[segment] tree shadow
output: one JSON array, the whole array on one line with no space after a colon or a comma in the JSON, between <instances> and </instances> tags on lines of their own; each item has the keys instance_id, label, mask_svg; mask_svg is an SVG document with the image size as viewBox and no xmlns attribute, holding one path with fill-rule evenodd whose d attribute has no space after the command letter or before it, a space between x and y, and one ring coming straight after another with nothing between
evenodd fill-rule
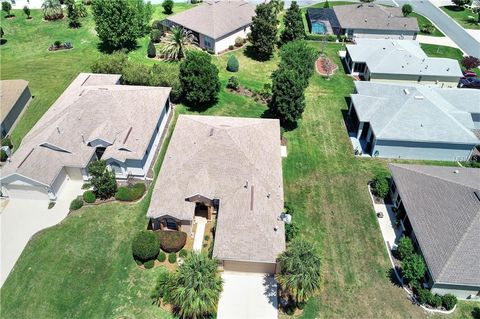
<instances>
[{"instance_id":1,"label":"tree shadow","mask_svg":"<svg viewBox=\"0 0 480 319\"><path fill-rule=\"evenodd\" d=\"M8 41L7 40L2 38L1 40L0 38L0 45L3 45L7 43Z\"/></svg>"},{"instance_id":2,"label":"tree shadow","mask_svg":"<svg viewBox=\"0 0 480 319\"><path fill-rule=\"evenodd\" d=\"M391 283L400 288L402 287L402 284L399 280L393 268L389 268L386 272L387 277L390 281ZM397 267L397 272L401 271L398 268Z\"/></svg>"},{"instance_id":3,"label":"tree shadow","mask_svg":"<svg viewBox=\"0 0 480 319\"><path fill-rule=\"evenodd\" d=\"M244 52L245 56L251 59L256 61L263 62L270 60L271 56L267 56L261 55L257 53L252 45L247 45L245 48Z\"/></svg>"},{"instance_id":4,"label":"tree shadow","mask_svg":"<svg viewBox=\"0 0 480 319\"><path fill-rule=\"evenodd\" d=\"M216 105L218 101L218 99L215 99L214 101L203 103L199 103L195 104L189 103L183 99L181 100L187 109L192 112L197 112L201 113Z\"/></svg>"},{"instance_id":5,"label":"tree shadow","mask_svg":"<svg viewBox=\"0 0 480 319\"><path fill-rule=\"evenodd\" d=\"M266 274L263 278L264 294L268 299L269 303L276 308L278 304L278 291L277 284L273 276L271 275Z\"/></svg>"},{"instance_id":6,"label":"tree shadow","mask_svg":"<svg viewBox=\"0 0 480 319\"><path fill-rule=\"evenodd\" d=\"M102 53L106 54L110 54L116 51L125 51L125 53L139 49L140 47L136 41L127 42L120 47L113 46L103 41L100 41L97 45L97 49Z\"/></svg>"},{"instance_id":7,"label":"tree shadow","mask_svg":"<svg viewBox=\"0 0 480 319\"><path fill-rule=\"evenodd\" d=\"M445 6L445 7L447 10L456 11L458 12L465 11L465 8L463 7L458 6L454 5L448 5L450 6Z\"/></svg>"},{"instance_id":8,"label":"tree shadow","mask_svg":"<svg viewBox=\"0 0 480 319\"><path fill-rule=\"evenodd\" d=\"M472 310L471 314L473 318L474 319L480 319L480 307L476 307Z\"/></svg>"}]
</instances>

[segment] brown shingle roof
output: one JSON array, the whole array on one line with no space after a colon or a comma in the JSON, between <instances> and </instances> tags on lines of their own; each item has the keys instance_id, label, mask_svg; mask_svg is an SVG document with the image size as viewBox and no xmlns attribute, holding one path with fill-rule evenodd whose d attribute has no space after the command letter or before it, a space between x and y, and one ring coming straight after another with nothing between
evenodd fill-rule
<instances>
[{"instance_id":1,"label":"brown shingle roof","mask_svg":"<svg viewBox=\"0 0 480 319\"><path fill-rule=\"evenodd\" d=\"M443 283L480 286L480 200L474 192L480 192L480 169L415 165L390 164L390 169L394 180L424 257L434 281Z\"/></svg>"},{"instance_id":2,"label":"brown shingle roof","mask_svg":"<svg viewBox=\"0 0 480 319\"><path fill-rule=\"evenodd\" d=\"M0 120L3 121L11 110L19 98L28 86L29 81L23 80L2 80L0 83Z\"/></svg>"},{"instance_id":3,"label":"brown shingle roof","mask_svg":"<svg viewBox=\"0 0 480 319\"><path fill-rule=\"evenodd\" d=\"M195 204L184 199L197 194L220 201L215 239L214 256L224 259L264 262L275 262L276 256L285 249L284 227L283 222L276 220L283 210L283 190L282 167L280 152L280 130L278 120L201 116L191 116L181 115L178 120L155 186L147 216L155 218L168 215L181 220L193 220Z\"/></svg>"},{"instance_id":4,"label":"brown shingle roof","mask_svg":"<svg viewBox=\"0 0 480 319\"><path fill-rule=\"evenodd\" d=\"M252 23L252 18L255 14L255 5L244 1L209 1L168 18L167 19L172 22L179 25L212 38L217 39L236 30L247 26Z\"/></svg>"}]
</instances>

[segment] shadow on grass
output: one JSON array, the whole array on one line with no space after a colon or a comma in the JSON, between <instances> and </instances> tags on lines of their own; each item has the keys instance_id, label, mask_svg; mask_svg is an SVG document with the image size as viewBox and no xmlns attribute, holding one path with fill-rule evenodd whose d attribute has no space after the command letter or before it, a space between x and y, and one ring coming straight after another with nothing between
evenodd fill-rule
<instances>
[{"instance_id":1,"label":"shadow on grass","mask_svg":"<svg viewBox=\"0 0 480 319\"><path fill-rule=\"evenodd\" d=\"M7 43L7 40L5 39L1 39L0 41L0 45L3 45Z\"/></svg>"},{"instance_id":2,"label":"shadow on grass","mask_svg":"<svg viewBox=\"0 0 480 319\"><path fill-rule=\"evenodd\" d=\"M253 60L260 62L264 62L269 60L273 57L271 56L267 56L259 54L255 51L252 45L247 45L244 51L245 56Z\"/></svg>"},{"instance_id":3,"label":"shadow on grass","mask_svg":"<svg viewBox=\"0 0 480 319\"><path fill-rule=\"evenodd\" d=\"M476 307L472 310L471 314L474 319L480 319L480 307Z\"/></svg>"},{"instance_id":4,"label":"shadow on grass","mask_svg":"<svg viewBox=\"0 0 480 319\"><path fill-rule=\"evenodd\" d=\"M125 51L125 53L136 50L136 49L140 48L140 47L136 41L130 41L126 43L119 47L117 47L103 41L102 41L97 44L97 49L102 53L106 54L110 54L116 51Z\"/></svg>"},{"instance_id":5,"label":"shadow on grass","mask_svg":"<svg viewBox=\"0 0 480 319\"><path fill-rule=\"evenodd\" d=\"M465 8L453 5L448 5L450 6L445 6L446 9L450 11L454 11L458 12L465 11Z\"/></svg>"},{"instance_id":6,"label":"shadow on grass","mask_svg":"<svg viewBox=\"0 0 480 319\"><path fill-rule=\"evenodd\" d=\"M210 108L215 106L217 104L218 100L218 99L215 100L211 102L197 104L193 104L189 103L183 99L182 100L183 104L184 104L188 111L193 112L197 112L201 113L206 111Z\"/></svg>"},{"instance_id":7,"label":"shadow on grass","mask_svg":"<svg viewBox=\"0 0 480 319\"><path fill-rule=\"evenodd\" d=\"M298 127L298 121L294 122L288 121L282 121L280 118L280 123L282 128L286 131L292 131ZM279 119L278 116L274 115L270 110L271 109L267 109L261 114L261 118L270 119Z\"/></svg>"},{"instance_id":8,"label":"shadow on grass","mask_svg":"<svg viewBox=\"0 0 480 319\"><path fill-rule=\"evenodd\" d=\"M390 281L391 283L400 288L402 287L402 284L398 279L393 268L389 268L387 271L387 277ZM396 268L397 272L400 272L400 268L399 270L397 266Z\"/></svg>"}]
</instances>

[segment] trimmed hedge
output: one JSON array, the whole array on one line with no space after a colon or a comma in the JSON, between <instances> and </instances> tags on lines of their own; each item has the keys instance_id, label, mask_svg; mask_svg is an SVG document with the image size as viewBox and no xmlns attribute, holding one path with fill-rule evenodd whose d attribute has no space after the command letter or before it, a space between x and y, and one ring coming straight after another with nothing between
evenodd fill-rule
<instances>
[{"instance_id":1,"label":"trimmed hedge","mask_svg":"<svg viewBox=\"0 0 480 319\"><path fill-rule=\"evenodd\" d=\"M164 262L166 259L166 254L162 251L160 251L157 257L157 260L160 262Z\"/></svg>"},{"instance_id":2,"label":"trimmed hedge","mask_svg":"<svg viewBox=\"0 0 480 319\"><path fill-rule=\"evenodd\" d=\"M84 203L82 199L80 198L76 198L71 202L70 206L70 210L72 211L80 209L83 205Z\"/></svg>"},{"instance_id":3,"label":"trimmed hedge","mask_svg":"<svg viewBox=\"0 0 480 319\"><path fill-rule=\"evenodd\" d=\"M149 260L144 263L144 267L147 269L150 269L154 267L154 260Z\"/></svg>"},{"instance_id":4,"label":"trimmed hedge","mask_svg":"<svg viewBox=\"0 0 480 319\"><path fill-rule=\"evenodd\" d=\"M120 201L134 201L140 199L143 195L145 193L146 187L144 183L137 183L131 186L126 186L118 187L117 192L115 195L115 198Z\"/></svg>"},{"instance_id":5,"label":"trimmed hedge","mask_svg":"<svg viewBox=\"0 0 480 319\"><path fill-rule=\"evenodd\" d=\"M442 304L445 309L450 310L454 308L454 307L457 303L457 299L454 295L450 294L445 294L447 295L442 296Z\"/></svg>"},{"instance_id":6,"label":"trimmed hedge","mask_svg":"<svg viewBox=\"0 0 480 319\"><path fill-rule=\"evenodd\" d=\"M134 238L132 242L132 251L134 258L143 261L147 261L156 258L159 253L159 249L160 245L159 240L155 233L151 231L145 230L141 230L143 231L138 232Z\"/></svg>"},{"instance_id":7,"label":"trimmed hedge","mask_svg":"<svg viewBox=\"0 0 480 319\"><path fill-rule=\"evenodd\" d=\"M323 41L334 42L339 38L335 35L331 35L312 34L308 34L306 37L307 40L316 41Z\"/></svg>"},{"instance_id":8,"label":"trimmed hedge","mask_svg":"<svg viewBox=\"0 0 480 319\"><path fill-rule=\"evenodd\" d=\"M88 190L83 193L83 200L87 203L94 203L96 201L96 197L94 192L92 190Z\"/></svg>"},{"instance_id":9,"label":"trimmed hedge","mask_svg":"<svg viewBox=\"0 0 480 319\"><path fill-rule=\"evenodd\" d=\"M162 250L168 253L174 252L175 253L181 250L185 246L187 238L187 234L185 232L177 231L156 231L157 234L160 241L160 246Z\"/></svg>"},{"instance_id":10,"label":"trimmed hedge","mask_svg":"<svg viewBox=\"0 0 480 319\"><path fill-rule=\"evenodd\" d=\"M382 173L377 173L373 180L372 181L372 190L376 196L383 198L385 198L388 194L390 188L389 183L389 177L386 173L380 172Z\"/></svg>"},{"instance_id":11,"label":"trimmed hedge","mask_svg":"<svg viewBox=\"0 0 480 319\"><path fill-rule=\"evenodd\" d=\"M176 253L172 252L173 253L169 253L168 258L169 263L173 263L172 264L176 262L177 261L177 257Z\"/></svg>"}]
</instances>

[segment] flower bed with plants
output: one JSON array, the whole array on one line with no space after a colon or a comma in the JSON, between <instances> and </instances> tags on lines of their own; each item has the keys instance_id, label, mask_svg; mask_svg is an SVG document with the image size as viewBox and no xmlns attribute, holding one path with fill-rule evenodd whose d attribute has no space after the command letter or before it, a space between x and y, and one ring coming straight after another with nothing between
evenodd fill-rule
<instances>
[{"instance_id":1,"label":"flower bed with plants","mask_svg":"<svg viewBox=\"0 0 480 319\"><path fill-rule=\"evenodd\" d=\"M48 51L56 51L73 49L73 45L69 42L62 43L59 41L55 41L48 49Z\"/></svg>"},{"instance_id":2,"label":"flower bed with plants","mask_svg":"<svg viewBox=\"0 0 480 319\"><path fill-rule=\"evenodd\" d=\"M316 69L319 74L323 76L327 76L328 77L333 75L338 68L339 67L328 58L324 56L322 56L316 60Z\"/></svg>"}]
</instances>

